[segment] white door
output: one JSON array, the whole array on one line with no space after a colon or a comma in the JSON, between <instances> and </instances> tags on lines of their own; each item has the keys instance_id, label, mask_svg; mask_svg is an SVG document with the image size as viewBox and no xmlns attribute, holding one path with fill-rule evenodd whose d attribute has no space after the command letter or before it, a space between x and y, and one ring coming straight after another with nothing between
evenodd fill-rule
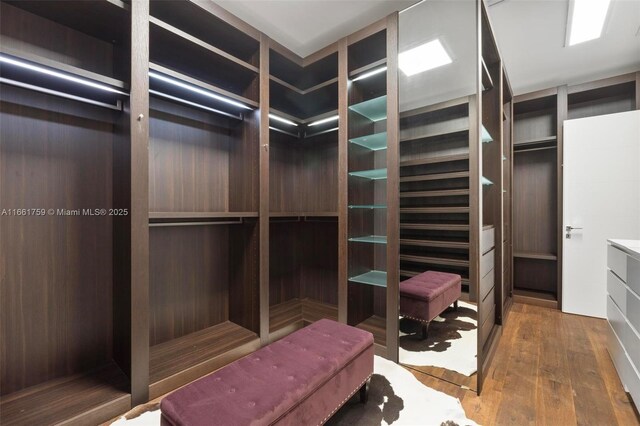
<instances>
[{"instance_id":1,"label":"white door","mask_svg":"<svg viewBox=\"0 0 640 426\"><path fill-rule=\"evenodd\" d=\"M606 318L606 241L611 238L628 239L640 239L640 110L622 113L564 121L564 156L563 179L564 215L562 307L563 312ZM577 229L566 231L569 226Z\"/></svg>"}]
</instances>

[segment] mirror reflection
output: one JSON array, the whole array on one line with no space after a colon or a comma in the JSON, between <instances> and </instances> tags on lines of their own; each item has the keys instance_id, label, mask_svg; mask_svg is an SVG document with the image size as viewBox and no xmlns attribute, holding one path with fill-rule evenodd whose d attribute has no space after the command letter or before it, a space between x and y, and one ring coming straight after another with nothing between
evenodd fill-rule
<instances>
[{"instance_id":1,"label":"mirror reflection","mask_svg":"<svg viewBox=\"0 0 640 426\"><path fill-rule=\"evenodd\" d=\"M477 318L476 289L469 283L469 145L475 133L470 130L477 87L477 33L475 1L430 1L426 0L400 13L399 34L400 165L401 261L399 344L399 361L406 366L459 385L476 389L477 352Z\"/></svg>"}]
</instances>

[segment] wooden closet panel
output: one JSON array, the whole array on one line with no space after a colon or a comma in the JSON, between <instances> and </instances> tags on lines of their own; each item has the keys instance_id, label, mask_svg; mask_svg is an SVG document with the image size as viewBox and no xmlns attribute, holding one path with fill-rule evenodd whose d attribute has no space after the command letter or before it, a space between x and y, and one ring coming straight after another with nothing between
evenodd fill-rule
<instances>
[{"instance_id":1,"label":"wooden closet panel","mask_svg":"<svg viewBox=\"0 0 640 426\"><path fill-rule=\"evenodd\" d=\"M300 179L302 187L301 195L304 211L315 212L337 212L338 208L338 153L337 132L326 134L301 141L305 147Z\"/></svg>"},{"instance_id":2,"label":"wooden closet panel","mask_svg":"<svg viewBox=\"0 0 640 426\"><path fill-rule=\"evenodd\" d=\"M337 220L329 222L309 222L304 224L301 235L297 237L304 242L304 260L301 272L300 291L302 299L308 297L326 303L334 305L338 304L338 257L337 248L338 240Z\"/></svg>"},{"instance_id":3,"label":"wooden closet panel","mask_svg":"<svg viewBox=\"0 0 640 426\"><path fill-rule=\"evenodd\" d=\"M304 211L304 206L302 202L302 183L300 180L300 170L302 166L302 147L297 139L287 136L276 135L272 131L271 134L269 160L269 176L270 212L300 212Z\"/></svg>"},{"instance_id":4,"label":"wooden closet panel","mask_svg":"<svg viewBox=\"0 0 640 426\"><path fill-rule=\"evenodd\" d=\"M234 123L230 134L229 151L229 211L246 212L257 212L259 201L259 152L260 148L259 133L259 110L247 112L242 123Z\"/></svg>"},{"instance_id":5,"label":"wooden closet panel","mask_svg":"<svg viewBox=\"0 0 640 426\"><path fill-rule=\"evenodd\" d=\"M230 259L229 268L229 320L256 333L259 333L259 252L259 225L255 222L251 222L244 225L232 227L229 252Z\"/></svg>"},{"instance_id":6,"label":"wooden closet panel","mask_svg":"<svg viewBox=\"0 0 640 426\"><path fill-rule=\"evenodd\" d=\"M149 211L158 212L229 212L229 151L231 142L227 129L212 122L205 114L191 109L187 115L182 107L172 105L165 102L154 100L152 104L150 126L149 173Z\"/></svg>"},{"instance_id":7,"label":"wooden closet panel","mask_svg":"<svg viewBox=\"0 0 640 426\"><path fill-rule=\"evenodd\" d=\"M113 75L114 67L113 59L114 45L63 26L57 23L2 2L0 6L0 45L3 51L11 52L12 51L25 52L105 75Z\"/></svg>"},{"instance_id":8,"label":"wooden closet panel","mask_svg":"<svg viewBox=\"0 0 640 426\"><path fill-rule=\"evenodd\" d=\"M513 200L513 252L557 253L557 242L556 233L557 217L556 213L557 201L557 190L556 149L547 149L538 151L518 152L514 153Z\"/></svg>"},{"instance_id":9,"label":"wooden closet panel","mask_svg":"<svg viewBox=\"0 0 640 426\"><path fill-rule=\"evenodd\" d=\"M213 226L195 226L159 227L151 229L149 241L150 253L150 287L149 291L150 307L150 342L151 346L215 325L229 319L228 303L229 295L229 238L234 235L233 225L217 225Z\"/></svg>"},{"instance_id":10,"label":"wooden closet panel","mask_svg":"<svg viewBox=\"0 0 640 426\"><path fill-rule=\"evenodd\" d=\"M555 136L557 132L556 119L556 113L555 109L537 110L519 114L516 110L516 115L514 123L514 146L519 143L548 137Z\"/></svg>"},{"instance_id":11,"label":"wooden closet panel","mask_svg":"<svg viewBox=\"0 0 640 426\"><path fill-rule=\"evenodd\" d=\"M1 331L0 348L2 395L58 377L82 372L105 363L112 357L112 219L108 216L68 216L48 215L43 217L31 216L3 216L0 222L0 269L2 273L0 292L0 317ZM0 204L3 209L26 208L63 209L110 208L112 196L112 130L111 114L68 101L62 101L19 89L3 87L0 109Z\"/></svg>"},{"instance_id":12,"label":"wooden closet panel","mask_svg":"<svg viewBox=\"0 0 640 426\"><path fill-rule=\"evenodd\" d=\"M301 238L301 226L304 225L296 220L289 220L285 219L280 223L279 220L272 220L270 224L270 234L269 245L270 249L269 264L270 281L269 282L269 303L271 306L296 298L300 298L300 289L301 267L304 247L307 243Z\"/></svg>"}]
</instances>

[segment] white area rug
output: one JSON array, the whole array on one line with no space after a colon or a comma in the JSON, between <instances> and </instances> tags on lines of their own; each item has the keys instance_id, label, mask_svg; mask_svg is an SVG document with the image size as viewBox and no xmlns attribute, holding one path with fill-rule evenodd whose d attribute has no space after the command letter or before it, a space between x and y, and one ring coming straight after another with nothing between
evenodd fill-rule
<instances>
[{"instance_id":1,"label":"white area rug","mask_svg":"<svg viewBox=\"0 0 640 426\"><path fill-rule=\"evenodd\" d=\"M459 425L476 425L476 423L466 417L463 407L457 399L423 385L406 369L386 359L376 356L374 362L374 373L369 391L369 401L365 404L359 403L357 395L332 417L327 424L344 426L361 425L366 426L389 425L416 425L439 426L444 424L448 426ZM144 411L144 406L134 409L143 414L127 420L124 416L111 425L118 426L160 426L160 412L156 404L147 407L153 411Z\"/></svg>"},{"instance_id":2,"label":"white area rug","mask_svg":"<svg viewBox=\"0 0 640 426\"><path fill-rule=\"evenodd\" d=\"M460 301L458 311L448 310L434 320L429 327L428 340L420 340L421 330L419 323L406 319L401 319L400 326L399 359L400 363L413 366L433 366L455 371L469 377L477 371L477 306L469 303Z\"/></svg>"}]
</instances>

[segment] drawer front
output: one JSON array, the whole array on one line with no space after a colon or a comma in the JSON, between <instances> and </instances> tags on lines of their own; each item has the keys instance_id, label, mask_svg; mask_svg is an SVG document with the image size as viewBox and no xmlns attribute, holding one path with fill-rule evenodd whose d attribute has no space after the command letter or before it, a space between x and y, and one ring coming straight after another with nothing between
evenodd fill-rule
<instances>
[{"instance_id":1,"label":"drawer front","mask_svg":"<svg viewBox=\"0 0 640 426\"><path fill-rule=\"evenodd\" d=\"M492 288L489 293L484 299L481 304L480 314L480 324L484 324L488 317L490 313L495 307L495 288Z\"/></svg>"},{"instance_id":2,"label":"drawer front","mask_svg":"<svg viewBox=\"0 0 640 426\"><path fill-rule=\"evenodd\" d=\"M636 370L640 371L640 335L635 332L627 322L623 343L623 345L630 359L632 364L635 366Z\"/></svg>"},{"instance_id":3,"label":"drawer front","mask_svg":"<svg viewBox=\"0 0 640 426\"><path fill-rule=\"evenodd\" d=\"M488 274L481 279L480 284L480 301L484 300L489 292L494 288L495 279L494 270L491 270Z\"/></svg>"},{"instance_id":4,"label":"drawer front","mask_svg":"<svg viewBox=\"0 0 640 426\"><path fill-rule=\"evenodd\" d=\"M621 311L623 315L626 315L627 304L626 300L627 296L627 289L622 281L612 272L609 269L607 272L607 291L609 295L613 300Z\"/></svg>"},{"instance_id":5,"label":"drawer front","mask_svg":"<svg viewBox=\"0 0 640 426\"><path fill-rule=\"evenodd\" d=\"M628 255L627 262L627 286L631 288L636 294L640 295L640 260L634 258Z\"/></svg>"},{"instance_id":6,"label":"drawer front","mask_svg":"<svg viewBox=\"0 0 640 426\"><path fill-rule=\"evenodd\" d=\"M480 328L480 333L481 345L484 347L493 327L495 323L495 305L490 311L486 319Z\"/></svg>"},{"instance_id":7,"label":"drawer front","mask_svg":"<svg viewBox=\"0 0 640 426\"><path fill-rule=\"evenodd\" d=\"M494 258L495 250L492 250L482 255L480 263L480 276L485 277L489 272L493 270L494 266Z\"/></svg>"},{"instance_id":8,"label":"drawer front","mask_svg":"<svg viewBox=\"0 0 640 426\"><path fill-rule=\"evenodd\" d=\"M615 367L626 391L630 393L636 406L640 405L640 376L636 370L633 367L627 353L620 342L616 337L610 327L608 327L608 348Z\"/></svg>"},{"instance_id":9,"label":"drawer front","mask_svg":"<svg viewBox=\"0 0 640 426\"><path fill-rule=\"evenodd\" d=\"M495 229L493 227L482 231L482 244L481 251L483 254L495 247Z\"/></svg>"},{"instance_id":10,"label":"drawer front","mask_svg":"<svg viewBox=\"0 0 640 426\"><path fill-rule=\"evenodd\" d=\"M607 250L607 263L609 268L625 282L627 281L627 254L613 246L608 245Z\"/></svg>"},{"instance_id":11,"label":"drawer front","mask_svg":"<svg viewBox=\"0 0 640 426\"><path fill-rule=\"evenodd\" d=\"M621 312L610 297L607 297L607 317L609 322L617 335L618 339L622 341L624 340L624 335L626 328L626 321L624 317Z\"/></svg>"},{"instance_id":12,"label":"drawer front","mask_svg":"<svg viewBox=\"0 0 640 426\"><path fill-rule=\"evenodd\" d=\"M631 324L636 330L640 330L640 297L633 292L627 289L627 293L626 300L627 298L626 315L628 320Z\"/></svg>"}]
</instances>

